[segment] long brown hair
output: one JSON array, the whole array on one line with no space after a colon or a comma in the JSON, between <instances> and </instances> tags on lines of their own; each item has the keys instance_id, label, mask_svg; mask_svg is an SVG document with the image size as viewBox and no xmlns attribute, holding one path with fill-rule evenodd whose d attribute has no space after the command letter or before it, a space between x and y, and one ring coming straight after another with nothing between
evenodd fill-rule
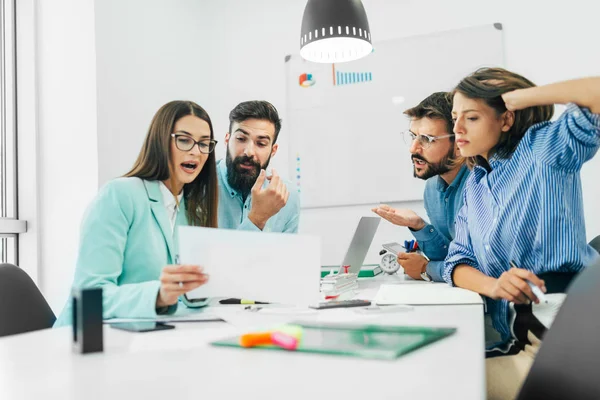
<instances>
[{"instance_id":1,"label":"long brown hair","mask_svg":"<svg viewBox=\"0 0 600 400\"><path fill-rule=\"evenodd\" d=\"M453 91L453 96L457 91L471 99L482 99L485 103L496 111L497 117L507 111L504 101L501 96L505 93L519 89L528 88L536 86L533 82L520 75L502 68L481 68L462 80ZM521 140L529 128L537 123L550 120L553 115L554 109L552 105L545 105L526 108L526 109L514 111L514 123L507 132L502 132L498 143L490 150L489 155L495 155L501 158L509 158L516 149ZM479 163L478 157L467 157L467 165L471 168Z\"/></svg>"},{"instance_id":2,"label":"long brown hair","mask_svg":"<svg viewBox=\"0 0 600 400\"><path fill-rule=\"evenodd\" d=\"M139 155L132 168L124 177L137 177L142 179L164 181L170 178L169 163L171 159L170 145L171 141L171 134L177 121L184 116L193 115L208 123L210 130L210 138L214 139L213 127L208 113L196 103L189 101L172 101L162 106L156 113L153 118ZM190 225L212 227L217 227L217 218L218 196L215 153L213 150L209 155L201 171L194 181L184 185L183 191L185 200L187 220Z\"/></svg>"}]
</instances>

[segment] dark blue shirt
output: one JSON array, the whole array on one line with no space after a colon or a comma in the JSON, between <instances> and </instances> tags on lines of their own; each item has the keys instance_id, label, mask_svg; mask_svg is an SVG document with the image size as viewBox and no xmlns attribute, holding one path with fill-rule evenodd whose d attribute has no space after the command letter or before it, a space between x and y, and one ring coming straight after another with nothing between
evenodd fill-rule
<instances>
[{"instance_id":1,"label":"dark blue shirt","mask_svg":"<svg viewBox=\"0 0 600 400\"><path fill-rule=\"evenodd\" d=\"M443 281L443 275L444 261L447 255L449 246L455 235L455 219L463 204L463 189L469 175L469 169L463 165L457 175L449 186L439 175L427 180L424 195L424 204L430 223L418 231L411 231L417 240L422 251L431 260L427 266L427 271L434 281Z\"/></svg>"}]
</instances>

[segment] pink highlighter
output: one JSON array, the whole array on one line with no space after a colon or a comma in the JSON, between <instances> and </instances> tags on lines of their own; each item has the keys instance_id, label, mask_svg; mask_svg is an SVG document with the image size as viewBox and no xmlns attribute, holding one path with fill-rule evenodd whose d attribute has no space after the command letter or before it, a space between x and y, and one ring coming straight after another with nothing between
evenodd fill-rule
<instances>
[{"instance_id":1,"label":"pink highlighter","mask_svg":"<svg viewBox=\"0 0 600 400\"><path fill-rule=\"evenodd\" d=\"M271 340L272 344L287 350L296 350L298 346L299 340L295 337L285 333L277 331L271 333Z\"/></svg>"}]
</instances>

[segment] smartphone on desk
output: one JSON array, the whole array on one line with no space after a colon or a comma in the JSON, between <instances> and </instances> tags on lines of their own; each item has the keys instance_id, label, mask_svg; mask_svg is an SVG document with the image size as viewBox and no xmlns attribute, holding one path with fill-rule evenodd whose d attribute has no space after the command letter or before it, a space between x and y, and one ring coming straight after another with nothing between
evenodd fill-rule
<instances>
[{"instance_id":1,"label":"smartphone on desk","mask_svg":"<svg viewBox=\"0 0 600 400\"><path fill-rule=\"evenodd\" d=\"M112 323L109 325L113 328L133 332L149 332L154 331L174 329L176 327L165 323L157 322L124 322L120 323Z\"/></svg>"},{"instance_id":2,"label":"smartphone on desk","mask_svg":"<svg viewBox=\"0 0 600 400\"><path fill-rule=\"evenodd\" d=\"M384 249L393 254L397 256L399 252L406 252L406 248L402 245L401 244L396 242L391 242L393 243L387 243L382 245L383 249Z\"/></svg>"}]
</instances>

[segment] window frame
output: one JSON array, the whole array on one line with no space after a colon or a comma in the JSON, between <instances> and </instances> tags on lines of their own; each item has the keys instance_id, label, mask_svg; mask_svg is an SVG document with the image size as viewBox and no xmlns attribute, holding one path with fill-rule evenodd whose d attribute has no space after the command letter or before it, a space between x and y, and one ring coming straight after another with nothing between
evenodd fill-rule
<instances>
[{"instance_id":1,"label":"window frame","mask_svg":"<svg viewBox=\"0 0 600 400\"><path fill-rule=\"evenodd\" d=\"M19 219L18 184L18 128L17 63L17 0L0 0L0 140L0 262L19 265L19 235L27 232L27 222Z\"/></svg>"}]
</instances>

